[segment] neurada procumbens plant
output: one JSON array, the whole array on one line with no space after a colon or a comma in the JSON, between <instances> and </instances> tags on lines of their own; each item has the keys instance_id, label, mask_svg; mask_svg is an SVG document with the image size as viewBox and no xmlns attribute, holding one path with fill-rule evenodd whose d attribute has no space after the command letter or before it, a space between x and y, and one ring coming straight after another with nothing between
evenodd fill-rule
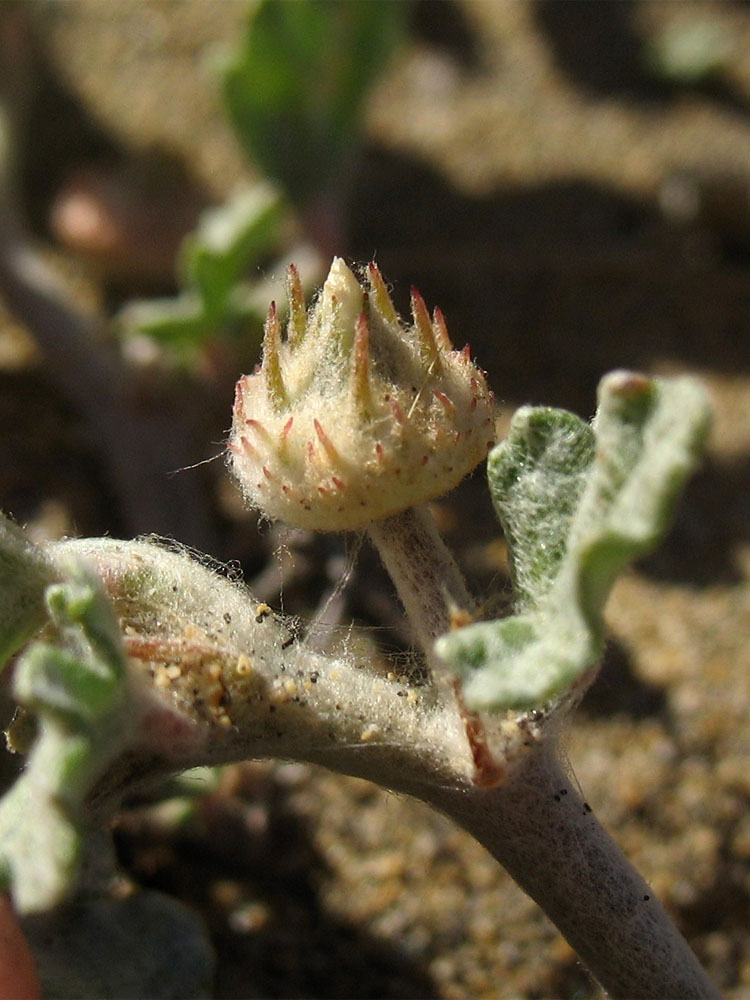
<instances>
[{"instance_id":1,"label":"neurada procumbens plant","mask_svg":"<svg viewBox=\"0 0 750 1000\"><path fill-rule=\"evenodd\" d=\"M239 381L229 448L231 465L248 501L267 517L322 531L366 530L377 546L408 614L425 665L411 679L384 673L349 651L332 657L315 651L242 588L184 553L152 542L68 541L37 549L10 524L0 524L0 596L7 608L1 648L21 652L15 672L15 698L39 720L26 772L0 803L0 866L17 907L26 913L56 905L75 882L81 839L115 810L126 790L147 779L201 764L270 756L315 762L421 798L452 817L482 842L551 917L607 992L618 997L716 997L716 991L667 914L594 817L560 762L559 735L596 670L604 640L602 608L618 570L654 545L665 529L682 483L696 462L706 430L707 408L701 388L689 379L658 380L620 371L603 378L593 424L558 409L525 407L516 413L507 439L491 450L488 465L490 491L509 546L516 603L508 618L482 622L459 569L436 531L424 502L450 489L484 457L493 439L493 403L483 375L466 353L452 350L441 314L430 316L417 292L412 295L412 324L400 321L376 266L365 269L366 287L337 259L317 300L306 309L294 269L288 279L290 306L284 337L275 306L268 312L262 367ZM40 822L25 821L32 800ZM44 625L44 641L27 641Z\"/></svg>"}]
</instances>

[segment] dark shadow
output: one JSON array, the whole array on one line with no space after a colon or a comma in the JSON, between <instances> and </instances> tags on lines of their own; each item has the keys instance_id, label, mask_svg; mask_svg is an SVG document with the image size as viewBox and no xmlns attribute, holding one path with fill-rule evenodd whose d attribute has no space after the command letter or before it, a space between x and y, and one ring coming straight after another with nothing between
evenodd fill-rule
<instances>
[{"instance_id":1,"label":"dark shadow","mask_svg":"<svg viewBox=\"0 0 750 1000\"><path fill-rule=\"evenodd\" d=\"M667 223L657 206L592 182L577 180L514 188L487 198L470 198L457 192L434 171L392 154L370 151L359 174L352 228L352 257L362 260L375 256L393 284L398 307L407 310L409 284L417 284L429 305L440 304L457 346L469 341L493 377L495 392L509 402L548 402L588 415L593 411L595 386L603 373L616 367L649 368L662 361L734 373L750 368L750 285L746 278L750 257L742 267L727 268L718 248L717 255L695 261L686 234ZM383 210L397 203L399 211Z\"/></svg>"},{"instance_id":2,"label":"dark shadow","mask_svg":"<svg viewBox=\"0 0 750 1000\"><path fill-rule=\"evenodd\" d=\"M594 683L585 694L581 706L582 711L589 716L598 717L607 717L620 714L625 715L633 719L641 719L660 715L666 707L666 698L663 690L658 686L649 684L637 678L632 669L628 655L624 648L616 642L609 641L599 673Z\"/></svg>"},{"instance_id":3,"label":"dark shadow","mask_svg":"<svg viewBox=\"0 0 750 1000\"><path fill-rule=\"evenodd\" d=\"M46 41L30 5L8 4L6 10L0 9L0 98L20 124L13 134L13 154L24 221L35 235L56 241L53 207L58 196L65 191L69 204L73 192L85 192L85 197L104 205L113 229L128 232L131 240L140 240L148 246L152 262L142 267L136 244L131 250L131 260L116 266L118 259L105 237L93 254L106 264L97 270L113 311L135 293L166 293L175 289L174 257L181 238L193 228L200 209L212 201L204 183L195 176L185 158L158 144L143 148L128 145L71 89L47 48ZM121 231L120 243L128 244ZM76 251L86 256L80 245Z\"/></svg>"},{"instance_id":4,"label":"dark shadow","mask_svg":"<svg viewBox=\"0 0 750 1000\"><path fill-rule=\"evenodd\" d=\"M655 552L639 563L639 570L652 578L665 581L677 581L703 587L710 583L735 584L744 577L744 572L735 560L737 549L750 543L750 460L743 461L720 463L712 460L704 462L698 473L689 480L675 512L675 520L666 538Z\"/></svg>"},{"instance_id":5,"label":"dark shadow","mask_svg":"<svg viewBox=\"0 0 750 1000\"><path fill-rule=\"evenodd\" d=\"M603 96L618 95L641 99L653 99L666 96L664 88L644 74L641 58L645 42L634 27L634 12L638 5L632 0L620 0L616 3L561 2L557 0L536 0L532 6L535 22L551 49L558 65L576 84L593 93Z\"/></svg>"},{"instance_id":6,"label":"dark shadow","mask_svg":"<svg viewBox=\"0 0 750 1000\"><path fill-rule=\"evenodd\" d=\"M0 508L22 525L42 515L39 501L52 499L68 513L72 522L69 530L82 536L110 534L121 538L124 528L117 501L107 483L107 477L78 416L41 371L33 368L22 372L0 372L0 425L4 429L0 439Z\"/></svg>"},{"instance_id":7,"label":"dark shadow","mask_svg":"<svg viewBox=\"0 0 750 1000\"><path fill-rule=\"evenodd\" d=\"M603 374L614 369L688 368L736 375L750 370L750 255L741 267L729 267L720 255L699 265L691 260L685 235L668 224L654 205L584 181L538 185L474 199L461 195L433 171L391 154L370 152L361 172L353 231L353 259L362 260L376 256L403 314L408 314L409 285L418 285L429 306L440 304L457 347L469 341L501 401L511 407L526 402L564 407L588 419L596 406L596 387ZM748 540L750 517L750 470L746 464L711 462L689 483L671 532L656 554L639 565L642 571L658 578L700 584L713 580L736 581L740 573L733 563L735 546ZM396 203L401 211L384 211L382 206ZM717 508L717 492L727 500Z\"/></svg>"},{"instance_id":8,"label":"dark shadow","mask_svg":"<svg viewBox=\"0 0 750 1000\"><path fill-rule=\"evenodd\" d=\"M305 822L294 812L280 783L263 775L254 781L249 770L250 779L240 795L209 795L198 802L191 824L166 832L149 831L132 815L121 818L116 837L120 860L141 885L175 895L200 911L208 922L217 956L216 998L269 997L344 998L433 998L438 992L427 973L397 947L374 939L364 928L352 926L330 914L320 900L317 884L325 865L313 845Z\"/></svg>"},{"instance_id":9,"label":"dark shadow","mask_svg":"<svg viewBox=\"0 0 750 1000\"><path fill-rule=\"evenodd\" d=\"M419 0L414 6L411 18L411 33L424 43L446 53L462 68L468 71L476 71L479 67L479 55L476 39L462 9L453 0Z\"/></svg>"},{"instance_id":10,"label":"dark shadow","mask_svg":"<svg viewBox=\"0 0 750 1000\"><path fill-rule=\"evenodd\" d=\"M47 214L49 203L66 175L76 166L85 163L109 164L117 161L125 152L121 143L106 126L98 122L81 100L64 82L46 51L29 8L25 30L31 84L25 109L24 141L16 152L19 156L20 187L24 196L24 207L31 226L38 233L47 233Z\"/></svg>"},{"instance_id":11,"label":"dark shadow","mask_svg":"<svg viewBox=\"0 0 750 1000\"><path fill-rule=\"evenodd\" d=\"M687 928L690 935L711 934L724 929L750 926L750 892L748 891L744 865L721 864L714 883L703 891L694 901L680 908L679 915L681 927ZM741 964L743 956L737 955L737 966ZM738 981L740 972L738 967L737 978L730 981Z\"/></svg>"},{"instance_id":12,"label":"dark shadow","mask_svg":"<svg viewBox=\"0 0 750 1000\"><path fill-rule=\"evenodd\" d=\"M722 841L718 854L717 870L711 884L702 888L691 902L678 907L673 900L679 928L691 942L701 962L712 974L714 981L722 981L727 985L741 982L747 954L738 940L719 957L709 944L724 933L731 942L736 928L747 928L750 924L750 893L747 882L747 867L738 857L732 843L740 823L739 818L732 822L718 823Z\"/></svg>"},{"instance_id":13,"label":"dark shadow","mask_svg":"<svg viewBox=\"0 0 750 1000\"><path fill-rule=\"evenodd\" d=\"M691 83L670 79L648 65L648 38L638 29L636 15L638 7L636 0L619 0L615 2L596 2L549 0L535 0L532 7L535 22L550 48L559 67L575 85L601 98L619 98L643 103L668 102L687 92L700 94L727 110L746 116L750 111L750 104L737 88L719 75Z\"/></svg>"}]
</instances>

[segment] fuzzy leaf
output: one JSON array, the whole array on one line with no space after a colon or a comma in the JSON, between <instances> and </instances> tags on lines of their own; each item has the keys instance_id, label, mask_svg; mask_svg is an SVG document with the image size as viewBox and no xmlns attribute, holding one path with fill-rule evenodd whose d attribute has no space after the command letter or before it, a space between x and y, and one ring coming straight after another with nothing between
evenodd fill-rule
<instances>
[{"instance_id":1,"label":"fuzzy leaf","mask_svg":"<svg viewBox=\"0 0 750 1000\"><path fill-rule=\"evenodd\" d=\"M511 557L516 611L520 611L537 605L553 584L565 554L570 524L584 488L595 451L595 436L591 427L572 413L558 409L525 407L516 412L509 438L491 454L488 465L492 496L503 526Z\"/></svg>"},{"instance_id":2,"label":"fuzzy leaf","mask_svg":"<svg viewBox=\"0 0 750 1000\"><path fill-rule=\"evenodd\" d=\"M62 901L74 885L83 838L86 832L84 801L95 782L129 737L134 712L126 679L126 661L120 643L116 618L97 580L82 563L71 561L64 567L66 582L48 586L46 596L48 611L59 633L60 645L37 641L28 648L16 666L14 689L18 701L37 716L38 734L25 769L0 803L0 870L5 887L11 890L15 907L20 914L45 910Z\"/></svg>"},{"instance_id":3,"label":"fuzzy leaf","mask_svg":"<svg viewBox=\"0 0 750 1000\"><path fill-rule=\"evenodd\" d=\"M652 549L667 529L679 492L701 453L708 423L708 406L702 389L692 379L654 380L628 372L614 372L601 381L598 412L590 428L565 410L522 408L514 417L508 438L494 449L487 462L490 490L509 545L517 612L507 619L470 625L439 639L436 651L461 677L466 705L476 710L528 709L565 694L600 659L604 641L603 607L617 574L631 561Z\"/></svg>"}]
</instances>

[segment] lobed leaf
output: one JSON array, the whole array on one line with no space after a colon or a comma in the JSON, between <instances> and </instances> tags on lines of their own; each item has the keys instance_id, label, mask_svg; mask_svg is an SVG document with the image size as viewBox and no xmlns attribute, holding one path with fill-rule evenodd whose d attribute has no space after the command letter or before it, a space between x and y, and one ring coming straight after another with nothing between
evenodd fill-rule
<instances>
[{"instance_id":1,"label":"lobed leaf","mask_svg":"<svg viewBox=\"0 0 750 1000\"><path fill-rule=\"evenodd\" d=\"M38 734L24 771L0 802L0 877L13 896L15 908L20 914L49 909L65 899L75 882L83 840L86 834L85 801L95 782L128 739L134 713L127 680L126 662L114 613L95 576L80 562L68 561L65 582L50 585L46 591L47 612L59 631L59 645L36 641L23 654L15 667L14 690L17 701L37 717Z\"/></svg>"},{"instance_id":2,"label":"lobed leaf","mask_svg":"<svg viewBox=\"0 0 750 1000\"><path fill-rule=\"evenodd\" d=\"M476 710L529 709L565 695L599 661L604 643L603 607L617 574L632 560L651 550L668 528L678 495L701 452L708 426L708 408L703 389L690 378L658 380L627 372L614 372L600 382L598 411L590 427L565 410L522 408L513 419L508 438L491 452L488 462L489 487L508 542L517 611L507 619L472 624L439 639L436 651L460 676L466 704Z\"/></svg>"}]
</instances>

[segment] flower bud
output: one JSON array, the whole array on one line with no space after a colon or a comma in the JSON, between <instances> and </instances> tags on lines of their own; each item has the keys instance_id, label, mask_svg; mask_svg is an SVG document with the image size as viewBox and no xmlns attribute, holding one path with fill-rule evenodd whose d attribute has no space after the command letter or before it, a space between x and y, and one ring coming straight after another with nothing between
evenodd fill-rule
<instances>
[{"instance_id":1,"label":"flower bud","mask_svg":"<svg viewBox=\"0 0 750 1000\"><path fill-rule=\"evenodd\" d=\"M448 492L486 456L494 435L493 398L482 373L471 360L468 349L454 351L439 309L430 317L418 291L412 290L412 325L405 325L398 315L376 264L367 266L365 290L342 260L336 257L316 302L306 311L297 271L291 266L288 276L289 315L284 338L276 306L272 303L266 319L262 366L255 373L239 379L229 446L232 466L248 503L270 517L300 527L327 531L354 530Z\"/></svg>"}]
</instances>

